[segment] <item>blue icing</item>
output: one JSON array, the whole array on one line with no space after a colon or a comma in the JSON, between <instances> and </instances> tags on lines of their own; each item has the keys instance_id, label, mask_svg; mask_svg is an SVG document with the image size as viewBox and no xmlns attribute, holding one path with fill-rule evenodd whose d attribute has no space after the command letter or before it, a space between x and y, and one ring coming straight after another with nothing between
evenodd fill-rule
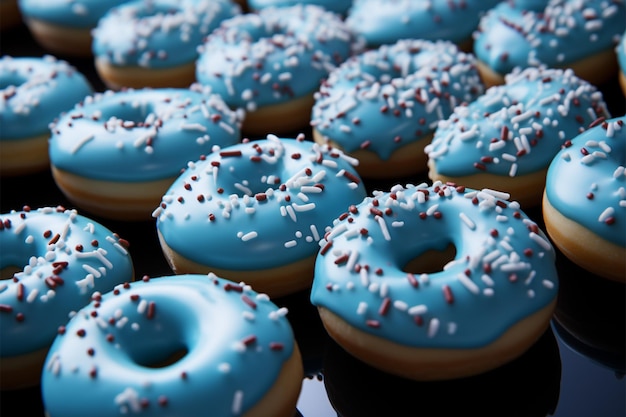
<instances>
[{"instance_id":1,"label":"blue icing","mask_svg":"<svg viewBox=\"0 0 626 417\"><path fill-rule=\"evenodd\" d=\"M240 139L240 116L228 108L219 96L208 94L198 85L190 89L147 89L116 92L111 91L94 95L65 115L52 127L53 133L49 143L51 163L57 168L93 179L135 182L173 177L177 176L190 160L194 160L217 149L237 143Z\"/></svg>"},{"instance_id":2,"label":"blue icing","mask_svg":"<svg viewBox=\"0 0 626 417\"><path fill-rule=\"evenodd\" d=\"M93 91L86 78L66 62L50 56L39 58L3 56L0 60L0 141L20 139L49 134L49 124L55 120L62 112L69 110Z\"/></svg>"},{"instance_id":3,"label":"blue icing","mask_svg":"<svg viewBox=\"0 0 626 417\"><path fill-rule=\"evenodd\" d=\"M35 210L15 211L0 215L2 226L0 230L0 269L17 266L16 280L5 280L0 282L0 357L5 358L29 353L48 347L52 342L60 326L65 324L70 313L79 309L89 302L94 292L106 292L121 283L131 281L133 277L133 267L126 242L103 226L73 211L48 207Z\"/></svg>"},{"instance_id":4,"label":"blue icing","mask_svg":"<svg viewBox=\"0 0 626 417\"><path fill-rule=\"evenodd\" d=\"M556 155L548 170L545 193L550 203L566 217L580 224L602 238L622 247L626 247L626 173L624 169L626 162L626 117L622 116L599 124L577 136L570 138L571 142Z\"/></svg>"},{"instance_id":5,"label":"blue icing","mask_svg":"<svg viewBox=\"0 0 626 417\"><path fill-rule=\"evenodd\" d=\"M402 39L446 40L457 43L469 40L477 26L481 15L487 10L496 5L499 1L493 0L462 0L458 1L440 0L354 0L346 19L348 26L356 33L364 37L368 45L375 46L394 43Z\"/></svg>"},{"instance_id":6,"label":"blue icing","mask_svg":"<svg viewBox=\"0 0 626 417\"><path fill-rule=\"evenodd\" d=\"M70 1L66 0L19 0L18 4L23 17L36 19L45 22L62 26L67 26L80 29L88 29L95 27L101 17L111 8L124 3L129 0L74 0Z\"/></svg>"},{"instance_id":7,"label":"blue icing","mask_svg":"<svg viewBox=\"0 0 626 417\"><path fill-rule=\"evenodd\" d=\"M289 7L298 4L311 4L321 6L330 11L337 13L345 14L352 4L352 0L300 0L302 1L294 0L248 0L248 6L253 10L258 10L269 7Z\"/></svg>"},{"instance_id":8,"label":"blue icing","mask_svg":"<svg viewBox=\"0 0 626 417\"><path fill-rule=\"evenodd\" d=\"M564 142L582 131L598 117L608 115L602 95L594 86L575 76L571 70L529 68L508 74L505 85L493 87L475 101L466 106L458 107L448 119L439 123L431 144L426 147L429 158L435 162L437 172L443 175L459 177L483 172L512 177L546 169Z\"/></svg>"},{"instance_id":9,"label":"blue icing","mask_svg":"<svg viewBox=\"0 0 626 417\"><path fill-rule=\"evenodd\" d=\"M198 55L197 48L206 36L224 20L240 13L240 8L229 0L157 0L148 2L136 0L112 9L101 19L93 32L94 41L92 47L95 56L99 59L106 60L115 66L137 66L151 68L163 68L192 63L196 60Z\"/></svg>"},{"instance_id":10,"label":"blue icing","mask_svg":"<svg viewBox=\"0 0 626 417\"><path fill-rule=\"evenodd\" d=\"M284 309L280 309L265 296L221 278L209 275L182 275L160 277L133 283L127 288L117 287L118 295L110 292L83 308L67 324L65 333L57 337L49 352L42 378L43 403L50 416L107 416L140 413L145 416L162 415L200 416L210 410L211 416L228 416L244 414L265 395L296 348L293 334ZM161 367L153 367L155 363L182 349L187 353L174 363ZM69 397L68 393L81 393ZM98 317L90 315L94 310Z\"/></svg>"},{"instance_id":11,"label":"blue icing","mask_svg":"<svg viewBox=\"0 0 626 417\"><path fill-rule=\"evenodd\" d=\"M502 2L491 10L482 18L475 36L474 51L478 59L498 73L505 74L517 66L522 67L535 66L542 64L552 67L563 67L597 53L613 48L626 28L626 8L623 1L608 2L604 0L579 1L575 0L548 0L544 9L535 4L532 9L525 9L524 3L518 6L509 2Z\"/></svg>"},{"instance_id":12,"label":"blue icing","mask_svg":"<svg viewBox=\"0 0 626 417\"><path fill-rule=\"evenodd\" d=\"M438 121L449 116L457 105L475 100L483 91L483 86L475 66L474 56L459 51L453 43L439 41L403 40L391 45L384 45L375 50L370 50L348 60L330 74L315 96L316 101L312 111L311 124L317 132L337 143L347 152L353 152L364 147L378 154L381 159L388 159L394 151L433 132Z\"/></svg>"},{"instance_id":13,"label":"blue icing","mask_svg":"<svg viewBox=\"0 0 626 417\"><path fill-rule=\"evenodd\" d=\"M367 194L349 159L339 151L303 140L283 139L268 135L267 139L234 145L193 164L171 186L154 214L157 219L157 227L167 245L187 259L216 268L241 271L275 268L313 256L318 251L317 243L332 224L332 220L346 210L349 205L360 202Z\"/></svg>"},{"instance_id":14,"label":"blue icing","mask_svg":"<svg viewBox=\"0 0 626 417\"><path fill-rule=\"evenodd\" d=\"M261 106L281 103L313 93L328 73L351 54L354 46L354 37L338 15L313 5L263 9L256 14L247 14L228 19L208 37L202 47L196 67L197 80L201 83L210 86L215 93L220 94L229 105L252 111Z\"/></svg>"},{"instance_id":15,"label":"blue icing","mask_svg":"<svg viewBox=\"0 0 626 417\"><path fill-rule=\"evenodd\" d=\"M425 348L480 348L499 338L510 326L555 301L558 291L558 279L554 263L555 253L547 238L519 208L517 203L502 200L500 193L457 188L436 183L431 186L395 186L388 192L378 192L357 206L348 218L336 223L321 246L316 263L311 298L313 304L326 308L359 330L406 346ZM455 245L455 257L439 272L410 274L402 270L408 262L429 249L441 250L450 244Z\"/></svg>"}]
</instances>

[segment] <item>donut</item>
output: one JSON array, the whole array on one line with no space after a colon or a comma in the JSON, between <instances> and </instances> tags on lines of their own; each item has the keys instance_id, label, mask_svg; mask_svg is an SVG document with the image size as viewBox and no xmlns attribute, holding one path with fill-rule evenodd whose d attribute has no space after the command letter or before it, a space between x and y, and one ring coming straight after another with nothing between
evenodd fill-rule
<instances>
[{"instance_id":1,"label":"donut","mask_svg":"<svg viewBox=\"0 0 626 417\"><path fill-rule=\"evenodd\" d=\"M601 118L591 124L591 128L564 143L564 148L555 156L548 169L542 204L542 211L548 235L558 249L574 263L596 275L621 282L626 282L626 236L624 229L626 222L626 129L626 115L616 118L605 120Z\"/></svg>"},{"instance_id":2,"label":"donut","mask_svg":"<svg viewBox=\"0 0 626 417\"><path fill-rule=\"evenodd\" d=\"M91 45L92 41L91 31L97 24L99 19L111 8L129 0L18 0L19 8L24 22L37 43L45 49L52 53L80 57L88 57L92 55Z\"/></svg>"},{"instance_id":3,"label":"donut","mask_svg":"<svg viewBox=\"0 0 626 417\"><path fill-rule=\"evenodd\" d=\"M359 160L358 171L365 178L396 178L425 171L427 159L423 148L429 143L438 121L449 116L457 105L474 100L483 92L483 87L472 55L461 52L453 43L445 41L401 40L392 45L385 45L350 58L331 73L316 93L310 123L313 129L313 138L320 143L328 142Z\"/></svg>"},{"instance_id":4,"label":"donut","mask_svg":"<svg viewBox=\"0 0 626 417\"><path fill-rule=\"evenodd\" d=\"M310 301L318 307L321 319L330 336L348 352L369 365L389 373L413 380L444 380L480 374L509 362L528 350L546 330L555 307L558 288L554 249L539 227L504 193L487 189L478 190L436 182L431 185L396 185L387 192L376 192L346 213L320 243Z\"/></svg>"},{"instance_id":5,"label":"donut","mask_svg":"<svg viewBox=\"0 0 626 417\"><path fill-rule=\"evenodd\" d=\"M87 79L70 64L48 55L43 57L19 57L3 56L0 60L0 175L22 175L47 169L49 165L48 148L48 140L50 133L48 125L58 117L61 112L68 110L93 91Z\"/></svg>"},{"instance_id":6,"label":"donut","mask_svg":"<svg viewBox=\"0 0 626 417\"><path fill-rule=\"evenodd\" d=\"M49 146L52 175L60 190L77 206L106 218L129 220L149 220L154 207L159 203L162 196L190 159L194 160L222 147L240 142L240 116L225 105L219 96L207 94L202 87L196 85L189 89L145 89L98 93L86 98L84 102L62 116L53 126Z\"/></svg>"},{"instance_id":7,"label":"donut","mask_svg":"<svg viewBox=\"0 0 626 417\"><path fill-rule=\"evenodd\" d=\"M474 51L478 60L478 66L487 85L503 84L505 75L517 67L524 67L543 65L560 68L572 68L577 75L595 85L600 85L613 77L617 72L614 48L620 37L626 28L626 7L623 0L610 1L602 0L558 0L518 2L511 0L502 2L487 12L480 22L478 28L474 35Z\"/></svg>"},{"instance_id":8,"label":"donut","mask_svg":"<svg viewBox=\"0 0 626 417\"><path fill-rule=\"evenodd\" d=\"M154 212L159 240L165 256L176 274L212 272L235 281L244 281L258 291L277 297L309 287L313 277L314 260L318 250L318 243L334 219L349 206L361 202L366 195L364 186L353 166L354 161L337 150L306 141L302 135L294 139L268 135L266 139L247 142L225 148L189 165L187 170L178 177L164 196L161 204Z\"/></svg>"},{"instance_id":9,"label":"donut","mask_svg":"<svg viewBox=\"0 0 626 417\"><path fill-rule=\"evenodd\" d=\"M279 134L293 132L308 125L314 94L323 78L357 48L355 39L339 16L314 5L297 5L297 6L277 8L273 7L263 9L258 12L241 15L227 20L207 38L202 46L196 69L197 81L211 87L213 92L222 96L231 107L246 109L246 115L242 128L245 135L259 135L263 137L268 133Z\"/></svg>"},{"instance_id":10,"label":"donut","mask_svg":"<svg viewBox=\"0 0 626 417\"><path fill-rule=\"evenodd\" d=\"M581 132L598 117L609 115L601 92L592 85L576 76L571 69L526 68L522 70L517 69L506 76L506 84L489 88L484 95L466 106L458 106L449 118L439 123L431 143L425 147L428 157L429 176L432 181L453 182L477 189L488 188L504 191L525 207L540 206L548 166L565 141Z\"/></svg>"},{"instance_id":11,"label":"donut","mask_svg":"<svg viewBox=\"0 0 626 417\"><path fill-rule=\"evenodd\" d=\"M68 316L88 303L93 295L111 290L116 285L133 280L133 265L128 249L128 242L96 222L64 207L46 207L34 209L25 206L21 211L13 211L0 215L0 264L3 279L0 284L0 389L17 389L38 384L46 354L58 331L66 323Z\"/></svg>"},{"instance_id":12,"label":"donut","mask_svg":"<svg viewBox=\"0 0 626 417\"><path fill-rule=\"evenodd\" d=\"M619 68L618 77L619 83L623 93L626 97L626 32L624 32L620 42L616 48L616 53L618 61Z\"/></svg>"},{"instance_id":13,"label":"donut","mask_svg":"<svg viewBox=\"0 0 626 417\"><path fill-rule=\"evenodd\" d=\"M42 391L44 407L49 417L132 415L136 413L146 416L168 415L187 416L206 415L208 409L211 416L264 416L293 417L302 382L303 368L300 353L284 308L279 308L266 295L255 292L247 285L237 284L213 275L184 275L180 276L166 276L134 282L128 287L119 286L88 304L75 315L57 336L47 357L42 377Z\"/></svg>"},{"instance_id":14,"label":"donut","mask_svg":"<svg viewBox=\"0 0 626 417\"><path fill-rule=\"evenodd\" d=\"M352 0L248 0L247 2L250 9L254 11L258 11L264 8L273 7L288 7L300 4L311 4L323 7L325 9L338 14L345 15L352 4Z\"/></svg>"},{"instance_id":15,"label":"donut","mask_svg":"<svg viewBox=\"0 0 626 417\"><path fill-rule=\"evenodd\" d=\"M102 18L93 32L93 53L95 57L95 67L99 76L110 89L117 89L124 87L136 88L151 87L187 87L195 81L195 62L198 55L197 48L202 42L204 37L217 27L220 22L241 12L240 7L230 0L155 0L149 1L135 0L111 9Z\"/></svg>"},{"instance_id":16,"label":"donut","mask_svg":"<svg viewBox=\"0 0 626 417\"><path fill-rule=\"evenodd\" d=\"M369 47L377 47L384 44L392 44L402 39L447 40L457 44L467 51L471 50L472 40L472 34L478 25L480 17L484 12L497 4L498 0L433 0L425 1L403 0L354 0L346 18L346 23L352 31L364 37Z\"/></svg>"}]
</instances>

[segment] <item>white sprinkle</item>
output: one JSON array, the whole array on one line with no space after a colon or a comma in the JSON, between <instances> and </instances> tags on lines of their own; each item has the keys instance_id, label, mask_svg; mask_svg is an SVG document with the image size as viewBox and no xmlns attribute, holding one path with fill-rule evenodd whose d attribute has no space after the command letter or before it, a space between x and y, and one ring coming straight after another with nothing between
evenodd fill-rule
<instances>
[{"instance_id":1,"label":"white sprinkle","mask_svg":"<svg viewBox=\"0 0 626 417\"><path fill-rule=\"evenodd\" d=\"M529 232L529 237L536 243L544 249L548 251L552 251L552 247L550 243L545 239L541 236L534 232Z\"/></svg>"},{"instance_id":2,"label":"white sprinkle","mask_svg":"<svg viewBox=\"0 0 626 417\"><path fill-rule=\"evenodd\" d=\"M78 141L72 149L70 154L74 154L80 150L85 144L94 139L95 136L92 134L85 137Z\"/></svg>"},{"instance_id":3,"label":"white sprinkle","mask_svg":"<svg viewBox=\"0 0 626 417\"><path fill-rule=\"evenodd\" d=\"M473 294L477 294L481 293L479 288L468 276L463 273L458 273L457 278L461 283L467 289Z\"/></svg>"},{"instance_id":4,"label":"white sprinkle","mask_svg":"<svg viewBox=\"0 0 626 417\"><path fill-rule=\"evenodd\" d=\"M427 333L429 338L431 338L435 336L438 331L440 323L440 321L436 318L432 318L429 323L428 327L428 331Z\"/></svg>"},{"instance_id":5,"label":"white sprinkle","mask_svg":"<svg viewBox=\"0 0 626 417\"><path fill-rule=\"evenodd\" d=\"M462 211L459 215L459 216L465 225L471 229L469 230L475 230L476 226L476 224L463 212Z\"/></svg>"},{"instance_id":6,"label":"white sprinkle","mask_svg":"<svg viewBox=\"0 0 626 417\"><path fill-rule=\"evenodd\" d=\"M257 237L258 235L259 234L255 231L252 231L245 234L244 234L240 237L242 241L248 241Z\"/></svg>"},{"instance_id":7,"label":"white sprinkle","mask_svg":"<svg viewBox=\"0 0 626 417\"><path fill-rule=\"evenodd\" d=\"M615 211L613 207L607 207L600 215L598 219L599 222L605 222L607 218L613 216Z\"/></svg>"},{"instance_id":8,"label":"white sprinkle","mask_svg":"<svg viewBox=\"0 0 626 417\"><path fill-rule=\"evenodd\" d=\"M243 400L243 395L244 395L242 390L237 390L234 395L233 399L232 408L232 412L234 415L238 415L241 413L241 409Z\"/></svg>"}]
</instances>

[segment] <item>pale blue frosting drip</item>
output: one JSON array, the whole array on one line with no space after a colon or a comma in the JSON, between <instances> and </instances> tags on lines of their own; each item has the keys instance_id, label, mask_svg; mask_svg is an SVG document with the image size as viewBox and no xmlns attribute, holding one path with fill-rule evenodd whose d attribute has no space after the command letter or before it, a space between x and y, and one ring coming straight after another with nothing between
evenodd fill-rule
<instances>
[{"instance_id":1,"label":"pale blue frosting drip","mask_svg":"<svg viewBox=\"0 0 626 417\"><path fill-rule=\"evenodd\" d=\"M247 14L228 19L210 35L202 46L196 69L197 80L201 83L210 86L215 93L220 94L230 106L252 111L261 106L281 103L310 94L317 90L321 81L333 69L347 58L357 46L353 35L338 15L313 5L300 5L292 7L266 8L255 14Z\"/></svg>"},{"instance_id":2,"label":"pale blue frosting drip","mask_svg":"<svg viewBox=\"0 0 626 417\"><path fill-rule=\"evenodd\" d=\"M597 0L582 1L578 0L549 0L543 9L536 3L532 9L526 9L524 4L518 5L511 2L502 2L487 13L481 20L475 36L474 50L477 58L499 74L506 74L517 66L521 67L536 66L542 64L552 67L563 67L597 53L613 48L626 28L626 7L622 0L615 1Z\"/></svg>"},{"instance_id":3,"label":"pale blue frosting drip","mask_svg":"<svg viewBox=\"0 0 626 417\"><path fill-rule=\"evenodd\" d=\"M335 218L365 197L365 189L353 166L353 160L339 151L304 140L280 139L272 135L265 139L231 146L208 156L205 160L194 163L173 183L153 215L157 218L157 227L164 241L172 250L197 263L227 270L257 270L275 268L311 257L318 251L317 243Z\"/></svg>"},{"instance_id":4,"label":"pale blue frosting drip","mask_svg":"<svg viewBox=\"0 0 626 417\"><path fill-rule=\"evenodd\" d=\"M95 292L107 292L119 284L133 280L133 264L126 243L105 227L70 210L49 207L25 211L14 211L0 215L3 226L0 231L0 269L16 267L21 269L15 274L16 280L0 280L0 357L5 358L31 353L48 347L56 336L58 327L65 324L70 314L87 304ZM22 314L23 322L18 318Z\"/></svg>"},{"instance_id":5,"label":"pale blue frosting drip","mask_svg":"<svg viewBox=\"0 0 626 417\"><path fill-rule=\"evenodd\" d=\"M335 142L347 152L353 152L362 148L375 152L381 159L386 160L399 148L421 139L434 131L439 121L448 117L457 105L475 100L484 90L472 55L461 52L453 43L441 41L403 40L391 45L384 45L351 58L331 73L315 96L316 101L312 111L311 124L319 133Z\"/></svg>"},{"instance_id":6,"label":"pale blue frosting drip","mask_svg":"<svg viewBox=\"0 0 626 417\"><path fill-rule=\"evenodd\" d=\"M248 0L248 6L253 10L260 10L269 7L288 7L300 4L311 4L320 6L328 10L336 13L345 14L352 4L352 0Z\"/></svg>"},{"instance_id":7,"label":"pale blue frosting drip","mask_svg":"<svg viewBox=\"0 0 626 417\"><path fill-rule=\"evenodd\" d=\"M317 259L311 297L312 304L326 308L359 330L406 346L420 348L481 348L496 340L511 326L555 301L558 291L558 280L555 265L555 253L546 236L519 208L519 204L503 200L501 193L460 189L436 183L431 186L394 186L390 192L373 193L346 218L337 223L321 245ZM456 250L454 258L439 272L410 274L402 270L407 263L430 249L442 250L452 243Z\"/></svg>"},{"instance_id":8,"label":"pale blue frosting drip","mask_svg":"<svg viewBox=\"0 0 626 417\"><path fill-rule=\"evenodd\" d=\"M195 62L198 56L197 47L202 44L204 38L216 28L222 21L240 13L240 8L230 0L158 0L150 1L136 0L112 9L101 19L93 32L94 41L92 47L95 56L108 61L112 65L121 67L128 66L138 66L148 68L166 68Z\"/></svg>"},{"instance_id":9,"label":"pale blue frosting drip","mask_svg":"<svg viewBox=\"0 0 626 417\"><path fill-rule=\"evenodd\" d=\"M346 19L348 26L356 33L364 37L369 46L378 46L384 44L390 44L402 39L446 40L457 43L471 39L472 34L478 25L479 19L484 12L497 4L497 0L392 0L354 0Z\"/></svg>"},{"instance_id":10,"label":"pale blue frosting drip","mask_svg":"<svg viewBox=\"0 0 626 417\"><path fill-rule=\"evenodd\" d=\"M49 143L50 160L53 166L80 176L93 179L119 181L130 183L176 177L188 162L223 147L240 142L240 116L225 105L219 96L209 94L199 86L192 86L192 89L146 89L115 92L109 91L89 97L85 102L63 116L52 128L53 133Z\"/></svg>"},{"instance_id":11,"label":"pale blue frosting drip","mask_svg":"<svg viewBox=\"0 0 626 417\"><path fill-rule=\"evenodd\" d=\"M571 142L557 154L549 168L546 183L546 197L553 206L566 217L580 224L602 238L626 249L626 173L624 169L626 162L626 116L621 116L602 123L577 136L571 138Z\"/></svg>"},{"instance_id":12,"label":"pale blue frosting drip","mask_svg":"<svg viewBox=\"0 0 626 417\"><path fill-rule=\"evenodd\" d=\"M66 0L18 0L18 4L22 15L26 18L33 18L45 22L62 26L67 26L80 29L87 29L95 27L101 17L111 8L129 1L130 0L74 0L70 1Z\"/></svg>"},{"instance_id":13,"label":"pale blue frosting drip","mask_svg":"<svg viewBox=\"0 0 626 417\"><path fill-rule=\"evenodd\" d=\"M224 416L243 415L265 395L294 351L295 341L285 310L277 307L267 296L258 294L249 288L211 275L182 275L160 277L132 283L129 288L117 287L118 295L110 292L81 309L68 323L64 334L57 337L49 352L42 377L42 390L44 406L51 417L135 415L150 416L174 415L179 416ZM187 353L174 363L161 367L150 366L181 349Z\"/></svg>"},{"instance_id":14,"label":"pale blue frosting drip","mask_svg":"<svg viewBox=\"0 0 626 417\"><path fill-rule=\"evenodd\" d=\"M567 140L584 130L597 118L607 116L608 112L600 91L594 86L575 76L571 70L526 68L507 75L506 84L488 89L485 94L466 106L458 107L448 119L439 123L431 144L425 147L430 159L434 160L438 174L457 177L485 172L497 175L512 177L531 173L546 169L556 154Z\"/></svg>"},{"instance_id":15,"label":"pale blue frosting drip","mask_svg":"<svg viewBox=\"0 0 626 417\"><path fill-rule=\"evenodd\" d=\"M49 125L63 112L69 110L93 91L87 79L66 62L50 56L40 57L14 57L4 56L0 61L0 141L20 139L49 134Z\"/></svg>"}]
</instances>

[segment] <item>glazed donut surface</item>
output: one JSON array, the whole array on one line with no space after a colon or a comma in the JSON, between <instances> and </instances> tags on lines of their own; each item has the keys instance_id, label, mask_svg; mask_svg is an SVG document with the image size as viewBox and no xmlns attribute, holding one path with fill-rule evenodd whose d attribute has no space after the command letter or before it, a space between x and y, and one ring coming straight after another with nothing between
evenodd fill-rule
<instances>
[{"instance_id":1,"label":"glazed donut surface","mask_svg":"<svg viewBox=\"0 0 626 417\"><path fill-rule=\"evenodd\" d=\"M87 79L67 62L51 56L37 57L17 57L3 56L0 60L0 93L3 98L0 103L0 174L4 175L8 174L13 175L37 171L48 167L49 163L47 142L50 135L49 125L63 112L69 110L93 91Z\"/></svg>"},{"instance_id":2,"label":"glazed donut surface","mask_svg":"<svg viewBox=\"0 0 626 417\"><path fill-rule=\"evenodd\" d=\"M520 209L519 204L504 200L506 194L486 189L479 191L435 183L394 187L388 192L377 192L349 211L320 242L320 251L317 258L311 300L319 309L325 326L333 338L348 351L373 366L408 378L421 380L455 378L479 373L496 367L518 356L537 340L547 327L554 308L558 287L554 250L545 235ZM427 263L442 254L445 266Z\"/></svg>"},{"instance_id":3,"label":"glazed donut surface","mask_svg":"<svg viewBox=\"0 0 626 417\"><path fill-rule=\"evenodd\" d=\"M608 2L603 0L580 1L576 0L549 0L545 2L523 2L519 4L509 1L502 2L489 11L481 20L474 38L474 52L478 58L483 76L491 84L502 82L502 77L517 67L523 68L544 65L550 67L573 68L577 75L597 85L611 78L616 70L615 56L613 48L626 28L626 6L622 0Z\"/></svg>"},{"instance_id":4,"label":"glazed donut surface","mask_svg":"<svg viewBox=\"0 0 626 417\"><path fill-rule=\"evenodd\" d=\"M350 205L360 202L365 196L365 188L352 165L353 161L337 150L300 139L281 139L269 134L266 139L235 145L209 155L206 159L189 164L188 168L172 185L153 214L156 218L159 237L166 256L176 273L203 273L213 271L232 280L244 280L257 290L275 296L307 287L312 279L313 260L318 248L317 243L335 218ZM289 270L289 265L300 268L298 273Z\"/></svg>"},{"instance_id":5,"label":"glazed donut surface","mask_svg":"<svg viewBox=\"0 0 626 417\"><path fill-rule=\"evenodd\" d=\"M548 234L558 248L573 262L594 273L618 281L626 281L626 210L626 117L622 116L614 119L599 119L590 129L568 141L560 152L555 157L548 170L543 203L543 214Z\"/></svg>"},{"instance_id":6,"label":"glazed donut surface","mask_svg":"<svg viewBox=\"0 0 626 417\"><path fill-rule=\"evenodd\" d=\"M256 293L244 284L236 284L209 274L159 277L122 286L95 299L76 314L57 337L49 352L42 378L42 391L45 408L50 417L84 416L87 409L90 416L128 415L138 413L145 416L176 415L185 416L200 416L210 410L211 416L292 416L300 390L303 374L300 354L284 308L279 308L265 295Z\"/></svg>"},{"instance_id":7,"label":"glazed donut surface","mask_svg":"<svg viewBox=\"0 0 626 417\"><path fill-rule=\"evenodd\" d=\"M425 149L428 155L429 176L431 180L450 181L474 188L491 188L505 191L525 207L539 205L545 182L545 174L550 163L567 140L583 131L598 117L608 117L608 111L601 92L592 85L576 76L571 70L526 68L506 75L506 85L492 87L476 100L465 106L459 106L449 117L438 124L432 141Z\"/></svg>"},{"instance_id":8,"label":"glazed donut surface","mask_svg":"<svg viewBox=\"0 0 626 417\"><path fill-rule=\"evenodd\" d=\"M60 326L64 325L69 315L80 308L89 301L94 293L108 291L118 284L133 281L133 265L128 249L128 242L96 222L80 215L74 210L68 210L61 207L47 207L34 210L27 208L0 215L0 265L3 276L14 277L0 282L0 336L3 342L0 346L2 388L14 388L20 385L37 385L44 358L39 359L37 355L45 355ZM29 366L38 366L31 380L26 380L28 372L27 366L13 366L12 360L18 361L24 357L39 364Z\"/></svg>"},{"instance_id":9,"label":"glazed donut surface","mask_svg":"<svg viewBox=\"0 0 626 417\"><path fill-rule=\"evenodd\" d=\"M99 93L89 97L58 120L52 128L53 133L49 145L53 176L62 191L78 205L107 217L117 216L149 219L151 213L163 194L190 160L239 142L241 117L224 103L219 96L210 94L197 84L190 89L146 89Z\"/></svg>"},{"instance_id":10,"label":"glazed donut surface","mask_svg":"<svg viewBox=\"0 0 626 417\"><path fill-rule=\"evenodd\" d=\"M328 141L345 152L359 159L358 171L364 177L383 178L404 176L426 170L427 159L423 149L428 144L439 121L448 117L456 106L475 100L484 90L472 55L461 52L453 43L441 41L402 40L392 45L384 45L375 50L370 50L349 59L330 73L316 94L310 122L315 140L321 143Z\"/></svg>"}]
</instances>

